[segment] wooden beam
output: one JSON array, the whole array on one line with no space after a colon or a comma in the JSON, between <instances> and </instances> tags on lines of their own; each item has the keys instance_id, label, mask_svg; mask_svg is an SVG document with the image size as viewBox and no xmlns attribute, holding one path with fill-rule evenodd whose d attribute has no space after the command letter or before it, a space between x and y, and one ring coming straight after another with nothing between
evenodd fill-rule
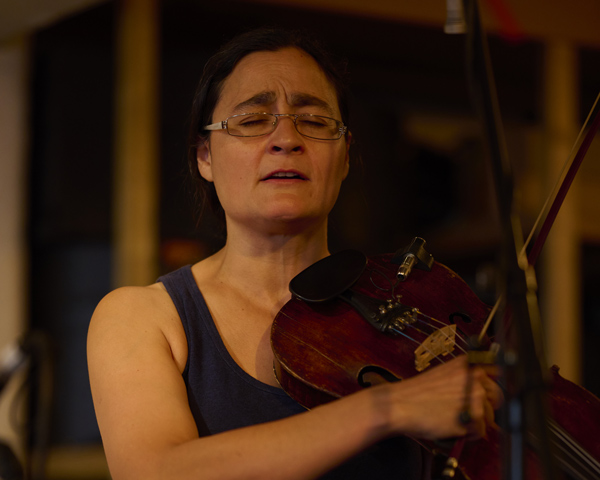
<instances>
[{"instance_id":1,"label":"wooden beam","mask_svg":"<svg viewBox=\"0 0 600 480\"><path fill-rule=\"evenodd\" d=\"M492 6L499 3L503 4L527 37L536 40L561 39L576 45L580 45L600 47L600 3L596 0L572 0L568 2L561 0L505 0L501 2L488 0L480 2L483 23L489 32L497 34L502 32L502 27L497 10ZM446 2L442 0L397 1L391 0L246 0L252 3L259 3L303 8L383 19L386 20L442 27L446 20Z\"/></svg>"},{"instance_id":2,"label":"wooden beam","mask_svg":"<svg viewBox=\"0 0 600 480\"><path fill-rule=\"evenodd\" d=\"M541 282L542 290L540 300L547 345L547 356L550 365L555 364L560 366L562 375L575 382L581 381L581 295L581 240L579 228L579 191L571 188L558 215L544 247ZM573 46L563 42L550 42L546 47L544 85L546 163L547 169L544 174L549 192L556 181L568 156L577 132L578 105L577 72L577 53Z\"/></svg>"},{"instance_id":3,"label":"wooden beam","mask_svg":"<svg viewBox=\"0 0 600 480\"><path fill-rule=\"evenodd\" d=\"M158 0L120 0L118 17L116 118L113 214L114 221L113 276L114 285L146 285L155 281L158 273L159 218L158 199L158 148Z\"/></svg>"},{"instance_id":4,"label":"wooden beam","mask_svg":"<svg viewBox=\"0 0 600 480\"><path fill-rule=\"evenodd\" d=\"M28 188L27 184L29 132L27 114L29 110L28 88L29 82L29 60L30 52L28 37L20 37L0 44L0 129L0 145L2 145L2 160L0 164L0 267L2 273L0 280L0 305L2 305L2 319L0 323L0 353L5 354L9 345L15 345L17 340L27 331L28 305L28 267L29 261L27 231L27 206ZM23 421L22 415L26 412L24 397L17 395L24 380L22 372L8 384L2 393L2 401L0 405L0 430L3 438L14 450L21 459L25 449L25 439L22 430L13 428L15 424ZM15 411L19 415L14 419Z\"/></svg>"}]
</instances>

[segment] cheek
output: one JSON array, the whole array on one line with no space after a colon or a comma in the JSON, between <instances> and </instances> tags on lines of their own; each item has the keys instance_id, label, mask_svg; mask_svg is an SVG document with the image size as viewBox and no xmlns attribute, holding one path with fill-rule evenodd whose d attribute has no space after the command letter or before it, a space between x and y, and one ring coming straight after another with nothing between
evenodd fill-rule
<instances>
[{"instance_id":1,"label":"cheek","mask_svg":"<svg viewBox=\"0 0 600 480\"><path fill-rule=\"evenodd\" d=\"M223 184L224 186L230 183L236 183L244 178L244 166L250 163L244 160L244 150L239 150L230 146L226 146L215 144L212 150L212 158L211 171L215 184Z\"/></svg>"},{"instance_id":2,"label":"cheek","mask_svg":"<svg viewBox=\"0 0 600 480\"><path fill-rule=\"evenodd\" d=\"M337 185L341 184L348 174L349 168L349 164L344 150L344 153L339 153L336 157L337 161L331 163L327 173L331 181L327 183L331 185Z\"/></svg>"},{"instance_id":3,"label":"cheek","mask_svg":"<svg viewBox=\"0 0 600 480\"><path fill-rule=\"evenodd\" d=\"M217 193L223 192L223 195L229 197L236 197L236 192L240 192L243 177L242 172L238 169L233 168L229 165L225 166L220 166L221 168L213 168L213 180Z\"/></svg>"},{"instance_id":4,"label":"cheek","mask_svg":"<svg viewBox=\"0 0 600 480\"><path fill-rule=\"evenodd\" d=\"M251 172L244 168L245 162L238 156L234 154L226 156L220 155L213 159L211 171L215 188L224 208L226 203L234 203L244 195L242 193L246 187L247 183L247 179L251 178Z\"/></svg>"},{"instance_id":5,"label":"cheek","mask_svg":"<svg viewBox=\"0 0 600 480\"><path fill-rule=\"evenodd\" d=\"M320 171L323 179L321 189L322 187L322 199L328 203L334 204L337 200L341 186L348 173L348 163L345 159L345 155L337 156L337 161L332 161Z\"/></svg>"}]
</instances>

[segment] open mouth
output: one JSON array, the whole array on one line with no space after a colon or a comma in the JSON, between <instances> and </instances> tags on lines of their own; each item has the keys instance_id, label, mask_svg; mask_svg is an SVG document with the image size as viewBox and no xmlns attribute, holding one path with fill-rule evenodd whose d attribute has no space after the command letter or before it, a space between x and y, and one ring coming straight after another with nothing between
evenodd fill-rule
<instances>
[{"instance_id":1,"label":"open mouth","mask_svg":"<svg viewBox=\"0 0 600 480\"><path fill-rule=\"evenodd\" d=\"M270 174L262 180L307 180L307 178L303 175L298 172L294 171L278 171Z\"/></svg>"}]
</instances>

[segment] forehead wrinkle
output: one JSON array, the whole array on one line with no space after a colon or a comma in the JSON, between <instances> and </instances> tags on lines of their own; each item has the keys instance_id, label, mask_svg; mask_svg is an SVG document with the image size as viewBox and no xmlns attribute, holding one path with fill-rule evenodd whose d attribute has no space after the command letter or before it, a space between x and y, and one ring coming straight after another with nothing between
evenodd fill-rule
<instances>
[{"instance_id":1,"label":"forehead wrinkle","mask_svg":"<svg viewBox=\"0 0 600 480\"><path fill-rule=\"evenodd\" d=\"M328 102L314 95L300 92L290 93L288 97L288 104L292 107L296 108L308 106L314 106L323 109L328 115L335 116L336 112ZM236 105L232 112L234 114L246 112L249 108L258 107L265 107L271 105L277 101L277 94L273 91L264 91L258 93Z\"/></svg>"},{"instance_id":2,"label":"forehead wrinkle","mask_svg":"<svg viewBox=\"0 0 600 480\"><path fill-rule=\"evenodd\" d=\"M244 112L247 108L251 107L264 106L270 105L276 101L276 96L275 92L271 91L264 91L258 93L254 95L248 99L236 105L233 110L233 113Z\"/></svg>"}]
</instances>

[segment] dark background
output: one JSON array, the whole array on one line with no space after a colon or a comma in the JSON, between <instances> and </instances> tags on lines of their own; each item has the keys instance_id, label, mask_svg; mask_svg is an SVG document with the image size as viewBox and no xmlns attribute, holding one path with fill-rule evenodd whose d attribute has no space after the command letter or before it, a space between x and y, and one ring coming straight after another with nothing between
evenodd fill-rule
<instances>
[{"instance_id":1,"label":"dark background","mask_svg":"<svg viewBox=\"0 0 600 480\"><path fill-rule=\"evenodd\" d=\"M207 57L237 32L265 24L312 28L336 54L348 58L353 99L351 128L356 144L352 146L354 162L330 221L331 251L352 247L370 254L396 251L416 235L426 237L430 253L462 275L484 300L492 301L491 292L475 282L476 274L495 261L499 238L487 163L477 131L467 130L452 152L411 136L405 126L415 112L443 119L456 118L467 124L474 118L465 77L464 37L444 35L443 30L354 17L244 3L173 0L163 3L161 19L160 136L161 179L160 230L162 245L189 240L202 251L214 251L221 244L210 217L197 226L192 198L186 183L186 122L196 84ZM107 3L41 31L34 40L30 218L32 327L47 331L53 340L56 365L55 398L52 432L53 444L99 441L88 384L85 356L85 338L89 319L98 300L110 290L111 210L111 178L112 174L115 60L115 4ZM542 45L532 41L512 43L493 38L489 39L503 117L508 129L528 128L541 124L540 99ZM593 349L600 336L600 248L596 245L584 245L584 385L600 395L599 360ZM590 106L600 83L599 51L584 48L580 54L581 104ZM524 168L527 161L516 154L517 164ZM162 270L174 267L164 257Z\"/></svg>"}]
</instances>

